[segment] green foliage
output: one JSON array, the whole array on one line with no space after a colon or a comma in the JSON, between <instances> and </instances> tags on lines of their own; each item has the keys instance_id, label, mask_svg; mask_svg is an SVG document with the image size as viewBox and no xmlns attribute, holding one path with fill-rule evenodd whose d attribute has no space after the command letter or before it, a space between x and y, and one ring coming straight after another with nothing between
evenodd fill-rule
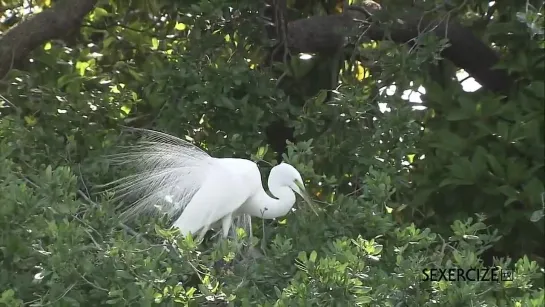
<instances>
[{"instance_id":1,"label":"green foliage","mask_svg":"<svg viewBox=\"0 0 545 307\"><path fill-rule=\"evenodd\" d=\"M504 45L504 58L498 66L518 75L521 80L507 98L496 94L475 92L469 93L460 91L458 83L448 87L441 87L432 80L425 81L426 93L425 101L431 106L426 112L424 123L425 131L415 154L426 158L417 163L413 176L415 193L413 202L419 205L422 212L419 218L433 224L446 222L450 223L470 212L481 213L506 236L503 240L495 245L495 249L513 255L522 256L525 252L542 259L545 225L541 219L545 205L542 198L545 194L545 171L543 157L545 149L543 132L545 128L543 119L545 91L545 80L542 73L544 66L542 55L545 47L542 40L528 39L540 35L534 34L530 36L522 24L514 20L507 22L494 22L490 25L489 40ZM513 32L506 41L505 31ZM524 49L520 46L524 40Z\"/></svg>"},{"instance_id":2,"label":"green foliage","mask_svg":"<svg viewBox=\"0 0 545 307\"><path fill-rule=\"evenodd\" d=\"M345 64L341 78L342 84L332 102L318 86L328 83L329 74L316 73L299 59L298 80L288 80L284 89L277 86L278 72L261 67L265 46L255 1L103 1L88 17L74 43L50 42L35 51L24 70L11 70L0 100L0 305L11 306L223 306L544 306L543 266L537 253L543 245L543 89L543 33L539 27L539 9L505 9L487 26L485 38L497 45L505 60L499 65L517 74L517 84L508 98L484 91L464 92L452 72L441 85L423 71L439 60L439 51L448 43L425 34L418 39L423 48L415 49L386 42L361 45L360 55L381 64L381 71L369 70L358 62ZM320 209L318 217L297 203L295 212L275 221L254 220L252 246L241 249L237 241L206 242L198 247L191 237L182 238L163 221L145 218L130 225L120 224L109 194L99 192L93 187L127 174L127 170L111 168L102 155L135 140L119 133L123 125L155 128L195 142L215 156L235 156L273 163L275 155L265 144L264 130L279 117L295 128L296 143L290 145L284 159L299 169ZM514 273L512 282L423 281L426 269L484 267L484 257L494 247L512 256L493 263ZM417 90L421 84L427 89L422 99L428 109L416 112L402 97L405 90ZM488 1L476 6L461 2L457 12L466 11L469 23ZM304 5L288 2L302 16L318 9L318 1L307 1ZM378 89L393 82L397 87L392 96ZM313 63L326 68L326 60L317 57ZM381 112L378 103L387 104L391 112ZM260 162L264 176L271 167ZM38 1L35 5L48 6L49 1Z\"/></svg>"},{"instance_id":3,"label":"green foliage","mask_svg":"<svg viewBox=\"0 0 545 307\"><path fill-rule=\"evenodd\" d=\"M511 282L421 282L423 269L450 267L470 268L480 266L478 255L498 239L497 232L490 232L482 222L471 219L464 222L458 221L452 225L452 236L446 241L428 229L421 230L412 225L401 227L392 222L389 216L371 201L347 199L328 206L323 216L316 217L309 212L288 216L287 221L267 231L271 237L263 257L231 261L236 246L217 243L208 251L199 252L191 238L179 239L176 233L159 227L148 226L141 230L146 238L132 236L122 228L105 199L101 206L77 196L76 178L68 167L45 167L30 180L22 175L11 161L7 160L2 162L0 193L5 194L1 215L2 276L0 283L4 291L0 302L12 306L20 306L24 303L66 305L128 305L179 304L196 306L211 300L230 301L238 305L368 306L422 305L431 306L439 305L494 304L507 307L519 302L524 306L538 306L544 302L543 291L539 293L530 290L533 280L541 275L537 263L521 258L514 266L515 279ZM349 224L333 221L352 211L360 214L351 218ZM216 269L213 264L220 259L233 264L226 269ZM508 262L498 263L502 267L514 267ZM327 224L316 221L327 218ZM345 235L352 231L360 234Z\"/></svg>"}]
</instances>

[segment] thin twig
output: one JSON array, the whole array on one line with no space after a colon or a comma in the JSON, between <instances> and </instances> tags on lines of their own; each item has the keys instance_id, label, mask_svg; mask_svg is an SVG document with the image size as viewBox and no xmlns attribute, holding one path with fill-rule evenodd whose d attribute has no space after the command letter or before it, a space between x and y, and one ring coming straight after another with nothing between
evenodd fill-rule
<instances>
[{"instance_id":1,"label":"thin twig","mask_svg":"<svg viewBox=\"0 0 545 307\"><path fill-rule=\"evenodd\" d=\"M52 305L57 302L63 298L67 295L69 291L71 291L73 287L78 283L76 282L69 286L66 290L60 297L55 300L50 302L46 304L41 304L38 306L47 306Z\"/></svg>"}]
</instances>

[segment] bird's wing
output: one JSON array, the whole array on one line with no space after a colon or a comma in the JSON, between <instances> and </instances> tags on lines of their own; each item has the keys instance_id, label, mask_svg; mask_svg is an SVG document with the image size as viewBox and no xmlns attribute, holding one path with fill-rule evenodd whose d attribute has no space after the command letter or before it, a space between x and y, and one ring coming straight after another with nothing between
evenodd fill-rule
<instances>
[{"instance_id":1,"label":"bird's wing","mask_svg":"<svg viewBox=\"0 0 545 307\"><path fill-rule=\"evenodd\" d=\"M117 180L107 185L116 193L116 199L129 199L135 201L122 214L122 218L129 218L140 215L154 213L160 211L169 215L174 216L184 209L194 195L201 187L215 159L197 147L187 142L173 136L159 132L143 129L132 129L144 137L138 144L125 147L121 153L110 156L112 163L120 165L134 167L135 171L133 175Z\"/></svg>"},{"instance_id":2,"label":"bird's wing","mask_svg":"<svg viewBox=\"0 0 545 307\"><path fill-rule=\"evenodd\" d=\"M189 233L194 234L204 227L208 227L212 224L220 220L227 215L235 212L255 191L256 182L260 183L261 177L255 178L255 170L259 176L256 164L252 166L246 163L252 163L251 161L239 159L216 159L215 165L210 171L199 190L195 193L193 197L173 226L179 228L184 235ZM238 165L240 168L233 168L233 165Z\"/></svg>"}]
</instances>

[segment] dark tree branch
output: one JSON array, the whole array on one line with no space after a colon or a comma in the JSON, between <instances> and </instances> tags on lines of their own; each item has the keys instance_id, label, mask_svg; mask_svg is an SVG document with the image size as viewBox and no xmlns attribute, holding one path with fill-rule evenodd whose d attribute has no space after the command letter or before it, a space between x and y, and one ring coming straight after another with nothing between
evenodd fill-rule
<instances>
[{"instance_id":1,"label":"dark tree branch","mask_svg":"<svg viewBox=\"0 0 545 307\"><path fill-rule=\"evenodd\" d=\"M506 95L514 82L505 70L495 70L491 68L500 60L498 54L481 40L473 34L471 30L448 18L441 21L433 20L416 13L404 14L413 17L393 16L389 15L372 1L368 1L364 8L351 6L341 15L319 16L304 19L296 20L289 23L288 40L289 48L294 52L316 53L329 54L335 51L349 33L362 25L362 20L370 21L360 29L368 38L379 41L389 38L398 43L414 43L420 34L420 29L431 28L433 33L440 37L447 37L451 46L442 51L442 56L450 61L458 67L463 69L486 89ZM389 25L388 29L383 25Z\"/></svg>"},{"instance_id":2,"label":"dark tree branch","mask_svg":"<svg viewBox=\"0 0 545 307\"><path fill-rule=\"evenodd\" d=\"M4 77L14 65L27 58L30 52L46 42L53 39L61 39L79 29L84 18L95 6L97 0L65 0L61 1L56 1L54 6L23 21L9 30L0 37L0 78Z\"/></svg>"}]
</instances>

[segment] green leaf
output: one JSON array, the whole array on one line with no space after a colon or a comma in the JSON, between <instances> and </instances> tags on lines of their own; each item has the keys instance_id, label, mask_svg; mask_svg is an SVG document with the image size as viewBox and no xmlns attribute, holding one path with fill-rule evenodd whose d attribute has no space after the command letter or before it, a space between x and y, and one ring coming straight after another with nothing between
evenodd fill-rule
<instances>
[{"instance_id":1,"label":"green leaf","mask_svg":"<svg viewBox=\"0 0 545 307\"><path fill-rule=\"evenodd\" d=\"M516 159L511 159L507 160L507 168L506 173L508 182L512 185L516 185L520 184L522 180L526 177L528 173L522 162L521 162Z\"/></svg>"},{"instance_id":2,"label":"green leaf","mask_svg":"<svg viewBox=\"0 0 545 307\"><path fill-rule=\"evenodd\" d=\"M533 176L523 187L522 192L531 203L532 204L538 205L542 205L541 200L541 196L545 191L543 184L538 178L534 177Z\"/></svg>"},{"instance_id":3,"label":"green leaf","mask_svg":"<svg viewBox=\"0 0 545 307\"><path fill-rule=\"evenodd\" d=\"M105 303L109 305L114 305L118 303L118 302L122 300L120 299L109 299L111 300L106 300Z\"/></svg>"},{"instance_id":4,"label":"green leaf","mask_svg":"<svg viewBox=\"0 0 545 307\"><path fill-rule=\"evenodd\" d=\"M179 31L182 31L186 29L187 27L184 23L180 23L178 21L175 26L175 29Z\"/></svg>"},{"instance_id":5,"label":"green leaf","mask_svg":"<svg viewBox=\"0 0 545 307\"><path fill-rule=\"evenodd\" d=\"M512 187L508 185L505 185L498 187L498 190L504 195L510 198L518 199L519 192L515 189Z\"/></svg>"},{"instance_id":6,"label":"green leaf","mask_svg":"<svg viewBox=\"0 0 545 307\"><path fill-rule=\"evenodd\" d=\"M109 15L108 11L107 11L103 8L99 7L95 7L95 9L93 13L95 18L98 19Z\"/></svg>"},{"instance_id":7,"label":"green leaf","mask_svg":"<svg viewBox=\"0 0 545 307\"><path fill-rule=\"evenodd\" d=\"M326 102L328 92L325 90L320 90L320 91L316 97L315 99L315 103L317 104L321 104Z\"/></svg>"},{"instance_id":8,"label":"green leaf","mask_svg":"<svg viewBox=\"0 0 545 307\"><path fill-rule=\"evenodd\" d=\"M86 71L86 69L90 67L90 63L88 62L77 62L76 65L76 67L80 76L84 76Z\"/></svg>"},{"instance_id":9,"label":"green leaf","mask_svg":"<svg viewBox=\"0 0 545 307\"><path fill-rule=\"evenodd\" d=\"M133 280L134 278L129 272L122 270L116 270L116 276L121 278L129 280Z\"/></svg>"},{"instance_id":10,"label":"green leaf","mask_svg":"<svg viewBox=\"0 0 545 307\"><path fill-rule=\"evenodd\" d=\"M313 250L310 255L309 260L310 262L315 263L317 256L317 252Z\"/></svg>"},{"instance_id":11,"label":"green leaf","mask_svg":"<svg viewBox=\"0 0 545 307\"><path fill-rule=\"evenodd\" d=\"M47 182L50 182L52 180L53 174L51 165L48 165L45 170L45 180L46 178Z\"/></svg>"},{"instance_id":12,"label":"green leaf","mask_svg":"<svg viewBox=\"0 0 545 307\"><path fill-rule=\"evenodd\" d=\"M500 178L504 178L505 177L505 173L504 169L495 156L488 154L487 153L486 157L488 164L495 175Z\"/></svg>"},{"instance_id":13,"label":"green leaf","mask_svg":"<svg viewBox=\"0 0 545 307\"><path fill-rule=\"evenodd\" d=\"M488 154L486 150L481 146L477 146L474 151L473 154L471 162L472 169L472 173L476 175L477 176L481 176L484 172L487 167L487 158Z\"/></svg>"},{"instance_id":14,"label":"green leaf","mask_svg":"<svg viewBox=\"0 0 545 307\"><path fill-rule=\"evenodd\" d=\"M282 293L280 289L276 286L274 286L274 290L277 297L278 298L280 299L282 297Z\"/></svg>"},{"instance_id":15,"label":"green leaf","mask_svg":"<svg viewBox=\"0 0 545 307\"><path fill-rule=\"evenodd\" d=\"M268 147L269 146L262 146L258 148L258 150L256 154L256 158L261 160L262 159L263 159L267 151Z\"/></svg>"},{"instance_id":16,"label":"green leaf","mask_svg":"<svg viewBox=\"0 0 545 307\"><path fill-rule=\"evenodd\" d=\"M464 158L460 158L456 159L455 164L451 164L451 165L447 167L449 168L453 177L469 182L467 183L472 183L475 179L474 173L472 169L473 165L471 163L467 158L463 157Z\"/></svg>"},{"instance_id":17,"label":"green leaf","mask_svg":"<svg viewBox=\"0 0 545 307\"><path fill-rule=\"evenodd\" d=\"M152 50L157 50L159 46L159 40L157 38L153 37L152 40Z\"/></svg>"},{"instance_id":18,"label":"green leaf","mask_svg":"<svg viewBox=\"0 0 545 307\"><path fill-rule=\"evenodd\" d=\"M15 294L14 290L13 289L10 289L3 291L1 298L3 301L7 301L9 299L13 298Z\"/></svg>"},{"instance_id":19,"label":"green leaf","mask_svg":"<svg viewBox=\"0 0 545 307\"><path fill-rule=\"evenodd\" d=\"M446 119L449 121L457 121L466 120L472 117L471 116L471 115L465 112L464 110L457 109L452 111L451 111L447 114Z\"/></svg>"},{"instance_id":20,"label":"green leaf","mask_svg":"<svg viewBox=\"0 0 545 307\"><path fill-rule=\"evenodd\" d=\"M439 183L439 185L437 186L441 187L453 185L455 186L464 185L470 185L473 183L457 178L449 177L444 179Z\"/></svg>"},{"instance_id":21,"label":"green leaf","mask_svg":"<svg viewBox=\"0 0 545 307\"><path fill-rule=\"evenodd\" d=\"M126 114L128 115L130 113L131 109L131 107L127 105L123 105L121 108L121 112L122 111Z\"/></svg>"},{"instance_id":22,"label":"green leaf","mask_svg":"<svg viewBox=\"0 0 545 307\"><path fill-rule=\"evenodd\" d=\"M235 108L235 106L231 99L228 98L224 96L221 96L219 103L220 102L219 106L220 105L229 109L234 110Z\"/></svg>"},{"instance_id":23,"label":"green leaf","mask_svg":"<svg viewBox=\"0 0 545 307\"><path fill-rule=\"evenodd\" d=\"M37 122L36 118L34 116L28 115L29 116L24 116L24 120L27 125L30 126L34 126Z\"/></svg>"},{"instance_id":24,"label":"green leaf","mask_svg":"<svg viewBox=\"0 0 545 307\"><path fill-rule=\"evenodd\" d=\"M477 103L466 95L463 95L459 97L458 102L460 103L461 109L464 113L465 113L470 117L471 117L476 114L477 107Z\"/></svg>"},{"instance_id":25,"label":"green leaf","mask_svg":"<svg viewBox=\"0 0 545 307\"><path fill-rule=\"evenodd\" d=\"M504 121L499 121L497 124L497 133L501 138L505 140L509 140L509 124Z\"/></svg>"},{"instance_id":26,"label":"green leaf","mask_svg":"<svg viewBox=\"0 0 545 307\"><path fill-rule=\"evenodd\" d=\"M373 298L369 296L357 296L356 298L356 302L360 304L367 304L372 302L373 300Z\"/></svg>"}]
</instances>

